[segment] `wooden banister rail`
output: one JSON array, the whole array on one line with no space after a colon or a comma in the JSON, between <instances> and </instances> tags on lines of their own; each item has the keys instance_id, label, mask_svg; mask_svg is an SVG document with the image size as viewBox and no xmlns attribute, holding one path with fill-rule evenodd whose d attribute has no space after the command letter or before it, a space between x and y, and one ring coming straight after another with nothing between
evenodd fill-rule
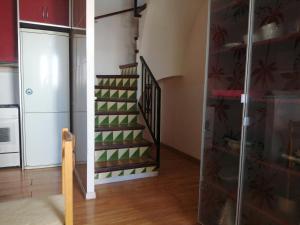
<instances>
[{"instance_id":1,"label":"wooden banister rail","mask_svg":"<svg viewBox=\"0 0 300 225\"><path fill-rule=\"evenodd\" d=\"M136 8L135 7L126 9L124 10L117 11L112 13L104 14L105 15L96 16L95 19L96 20L104 18L113 16L129 12L134 12L135 15L137 10L139 12L140 12L144 10L145 8L146 10L147 5L145 4L141 6Z\"/></svg>"}]
</instances>

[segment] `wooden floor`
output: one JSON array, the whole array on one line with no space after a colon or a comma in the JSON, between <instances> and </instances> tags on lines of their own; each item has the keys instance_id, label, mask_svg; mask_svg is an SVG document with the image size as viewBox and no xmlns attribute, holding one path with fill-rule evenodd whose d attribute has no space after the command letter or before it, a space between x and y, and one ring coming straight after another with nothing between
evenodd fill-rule
<instances>
[{"instance_id":1,"label":"wooden floor","mask_svg":"<svg viewBox=\"0 0 300 225\"><path fill-rule=\"evenodd\" d=\"M75 224L104 225L157 225L197 225L198 178L199 180L199 164L167 149L163 147L162 152L162 159L160 175L157 177L144 179L133 181L102 185L96 187L97 199L89 201L84 200L76 184L75 185L74 202ZM6 169L0 170L0 202L18 198L31 197L37 197L60 193L61 188L60 173L60 169L56 168L49 169L21 171L16 169Z\"/></svg>"}]
</instances>

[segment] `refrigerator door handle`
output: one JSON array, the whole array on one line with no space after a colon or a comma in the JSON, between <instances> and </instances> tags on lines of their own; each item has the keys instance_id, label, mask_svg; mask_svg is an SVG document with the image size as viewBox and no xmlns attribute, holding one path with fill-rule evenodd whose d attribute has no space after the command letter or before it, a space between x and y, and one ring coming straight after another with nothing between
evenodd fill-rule
<instances>
[{"instance_id":1,"label":"refrigerator door handle","mask_svg":"<svg viewBox=\"0 0 300 225\"><path fill-rule=\"evenodd\" d=\"M31 88L27 88L25 91L26 95L32 95L33 94L33 90Z\"/></svg>"}]
</instances>

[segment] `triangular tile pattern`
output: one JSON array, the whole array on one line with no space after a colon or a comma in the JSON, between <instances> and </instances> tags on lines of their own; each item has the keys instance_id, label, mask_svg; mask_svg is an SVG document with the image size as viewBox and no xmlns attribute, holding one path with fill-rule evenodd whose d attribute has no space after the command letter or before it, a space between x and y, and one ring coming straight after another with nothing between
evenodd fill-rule
<instances>
[{"instance_id":1,"label":"triangular tile pattern","mask_svg":"<svg viewBox=\"0 0 300 225\"><path fill-rule=\"evenodd\" d=\"M97 99L95 102L95 112L102 115L95 115L95 123L97 130L95 133L95 145L99 144L102 146L106 146L108 150L95 150L95 161L96 165L103 164L109 165L118 162L128 162L138 161L151 158L151 145L138 145L139 141L143 141L144 132L144 128L138 126L138 115L133 113L138 111L137 98L137 94L138 76L136 76L137 70L137 66L130 68L121 69L121 75L117 77L115 76L110 77L106 76L97 76L95 91L95 96ZM120 177L129 177L144 174L152 174L157 171L157 167L147 164L133 167L129 163L127 168L123 166L120 170L115 168L110 171L106 168L105 172L99 172L95 174L95 180L102 181L106 179L114 179ZM115 148L116 145L125 143L137 143L136 147L131 144L130 147L124 148Z\"/></svg>"}]
</instances>

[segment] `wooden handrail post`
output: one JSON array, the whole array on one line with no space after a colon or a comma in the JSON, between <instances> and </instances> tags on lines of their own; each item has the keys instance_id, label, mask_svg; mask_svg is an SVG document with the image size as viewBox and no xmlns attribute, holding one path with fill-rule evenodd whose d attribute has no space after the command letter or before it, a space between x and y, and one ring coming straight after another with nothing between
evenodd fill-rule
<instances>
[{"instance_id":1,"label":"wooden handrail post","mask_svg":"<svg viewBox=\"0 0 300 225\"><path fill-rule=\"evenodd\" d=\"M73 179L74 159L74 153L73 148L74 150L75 141L74 136L69 133L67 129L63 129L62 134L62 186L64 198L65 214L65 225L73 225Z\"/></svg>"}]
</instances>

